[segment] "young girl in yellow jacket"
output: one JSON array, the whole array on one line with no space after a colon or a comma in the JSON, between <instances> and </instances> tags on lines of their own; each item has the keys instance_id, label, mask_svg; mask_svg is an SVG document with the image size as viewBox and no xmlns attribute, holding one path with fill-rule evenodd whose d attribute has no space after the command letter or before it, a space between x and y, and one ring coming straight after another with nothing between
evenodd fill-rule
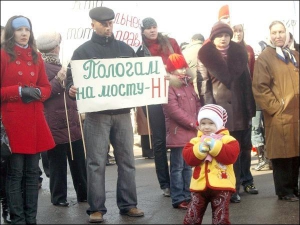
<instances>
[{"instance_id":1,"label":"young girl in yellow jacket","mask_svg":"<svg viewBox=\"0 0 300 225\"><path fill-rule=\"evenodd\" d=\"M240 149L238 141L234 137L230 136L229 131L224 127L227 120L227 112L223 107L213 104L207 104L201 108L198 115L199 129L197 137L191 139L189 143L186 144L183 150L183 155L185 162L189 165L194 167L190 186L191 196L191 201L184 219L184 224L201 224L205 212L208 204L211 203L212 211L212 224L230 224L229 217L229 206L231 194L235 192L235 184L236 180L233 168L233 164L237 159Z\"/></svg>"}]
</instances>

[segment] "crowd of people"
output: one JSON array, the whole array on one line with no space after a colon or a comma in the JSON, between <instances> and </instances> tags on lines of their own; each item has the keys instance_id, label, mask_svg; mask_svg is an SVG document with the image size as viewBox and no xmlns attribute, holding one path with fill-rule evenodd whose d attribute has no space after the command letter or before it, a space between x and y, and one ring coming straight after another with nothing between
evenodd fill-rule
<instances>
[{"instance_id":1,"label":"crowd of people","mask_svg":"<svg viewBox=\"0 0 300 225\"><path fill-rule=\"evenodd\" d=\"M299 202L299 49L284 23L274 20L269 27L270 37L257 59L252 47L245 42L244 24L231 24L228 4L220 9L219 15L207 39L197 32L191 39L191 43L180 46L175 39L159 32L157 21L151 17L144 18L141 23L142 45L135 51L127 44L116 39L113 32L115 12L108 7L96 7L89 11L93 33L91 39L74 49L71 60L108 59L160 56L164 65L169 86L168 93L168 103L136 107L138 132L141 136L142 157L154 160L157 179L163 196L170 197L173 208L186 211L183 224L201 224L208 204L212 205L212 224L230 224L229 203L241 203L240 188L249 194L258 194L251 171L251 149L256 146L258 153L258 163L254 170L261 171L267 164L273 171L275 192L280 201ZM4 158L1 153L1 193L2 215L5 222L15 224L37 224L39 177L39 162L41 154L49 161L50 200L54 207L67 207L67 163L69 166L78 202L88 202L87 212L90 223L102 223L106 212L105 170L110 158L109 151L112 145L118 172L117 178L116 201L120 214L132 217L143 217L145 212L138 207L135 164L133 149L134 141L130 107L85 113L84 121L78 111L76 101L77 88L74 84L71 65L66 68L62 66L59 56L62 37L57 31L44 32L35 39L30 19L22 15L11 16L1 33L1 144L9 144L2 139L4 131L8 138L11 154ZM170 150L170 161L167 157Z\"/></svg>"}]
</instances>

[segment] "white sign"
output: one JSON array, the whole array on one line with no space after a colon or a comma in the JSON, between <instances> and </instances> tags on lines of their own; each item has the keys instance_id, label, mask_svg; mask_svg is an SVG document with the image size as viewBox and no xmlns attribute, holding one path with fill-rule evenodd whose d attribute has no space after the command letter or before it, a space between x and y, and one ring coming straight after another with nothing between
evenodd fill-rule
<instances>
[{"instance_id":1,"label":"white sign","mask_svg":"<svg viewBox=\"0 0 300 225\"><path fill-rule=\"evenodd\" d=\"M70 61L74 85L77 89L77 94L76 96L78 109L80 113L91 112L115 109L128 108L147 105L158 104L164 104L168 102L168 88L169 84L167 80L165 79L166 71L163 63L161 57L137 57L135 58L93 59L87 60L74 60Z\"/></svg>"}]
</instances>

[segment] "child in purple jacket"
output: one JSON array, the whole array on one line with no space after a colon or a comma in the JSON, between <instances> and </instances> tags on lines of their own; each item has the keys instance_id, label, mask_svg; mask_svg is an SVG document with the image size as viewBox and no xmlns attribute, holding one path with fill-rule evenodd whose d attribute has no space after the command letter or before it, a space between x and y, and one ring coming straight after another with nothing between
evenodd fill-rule
<instances>
[{"instance_id":1,"label":"child in purple jacket","mask_svg":"<svg viewBox=\"0 0 300 225\"><path fill-rule=\"evenodd\" d=\"M184 162L182 154L183 147L193 137L197 135L197 115L200 108L200 101L194 89L193 82L193 75L186 62L183 56L175 53L169 56L166 65L166 69L169 74L169 82L168 103L163 105L163 110L165 115L166 131L166 140L167 148L171 149L170 158L170 186L172 202L172 207L180 209L187 209L187 206L191 198L189 189L192 172L191 167Z\"/></svg>"}]
</instances>

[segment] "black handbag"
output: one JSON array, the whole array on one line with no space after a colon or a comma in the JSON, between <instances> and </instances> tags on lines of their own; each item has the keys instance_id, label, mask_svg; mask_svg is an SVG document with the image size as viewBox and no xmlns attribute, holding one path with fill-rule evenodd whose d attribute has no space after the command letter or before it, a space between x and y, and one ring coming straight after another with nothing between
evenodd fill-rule
<instances>
[{"instance_id":1,"label":"black handbag","mask_svg":"<svg viewBox=\"0 0 300 225\"><path fill-rule=\"evenodd\" d=\"M1 158L5 158L11 155L12 154L11 149L9 143L9 142L4 126L2 122L2 118L0 118L1 120Z\"/></svg>"}]
</instances>

